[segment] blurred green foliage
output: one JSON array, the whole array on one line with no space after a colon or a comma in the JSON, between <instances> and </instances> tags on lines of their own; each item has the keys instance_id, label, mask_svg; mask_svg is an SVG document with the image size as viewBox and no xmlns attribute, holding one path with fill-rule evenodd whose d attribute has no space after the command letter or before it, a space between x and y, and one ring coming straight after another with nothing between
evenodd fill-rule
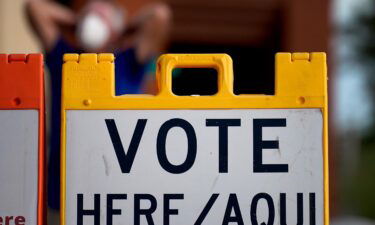
<instances>
[{"instance_id":1,"label":"blurred green foliage","mask_svg":"<svg viewBox=\"0 0 375 225\"><path fill-rule=\"evenodd\" d=\"M372 109L371 118L368 118L368 123L370 123L367 129L360 138L361 150L357 169L355 174L349 179L345 179L345 173L343 176L345 180L343 190L343 203L345 204L349 211L361 216L375 219L375 115L374 104L372 104ZM372 0L370 6L374 10L368 10L368 8L362 12L359 12L356 20L346 28L347 32L355 42L356 50L353 55L360 64L365 69L366 73L367 83L370 96L373 102L375 102L375 1Z\"/></svg>"},{"instance_id":2,"label":"blurred green foliage","mask_svg":"<svg viewBox=\"0 0 375 225\"><path fill-rule=\"evenodd\" d=\"M375 145L367 145L362 148L361 156L358 169L356 175L344 182L344 189L342 195L344 198L342 203L346 206L346 210L352 213L365 217L371 218L375 218L375 153Z\"/></svg>"}]
</instances>

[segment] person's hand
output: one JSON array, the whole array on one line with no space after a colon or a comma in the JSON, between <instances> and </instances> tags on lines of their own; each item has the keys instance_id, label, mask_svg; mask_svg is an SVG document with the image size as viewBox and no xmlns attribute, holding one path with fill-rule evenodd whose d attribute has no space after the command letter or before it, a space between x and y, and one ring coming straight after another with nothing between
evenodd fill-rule
<instances>
[{"instance_id":1,"label":"person's hand","mask_svg":"<svg viewBox=\"0 0 375 225\"><path fill-rule=\"evenodd\" d=\"M89 52L94 52L113 51L112 46L117 46L115 45L126 26L125 17L126 19L126 10L123 8L119 8L116 4L109 1L91 1L79 12L77 21L76 34L76 40L82 50Z\"/></svg>"},{"instance_id":2,"label":"person's hand","mask_svg":"<svg viewBox=\"0 0 375 225\"><path fill-rule=\"evenodd\" d=\"M75 15L70 9L51 1L39 0L26 0L26 12L32 27L41 41L43 46L47 51L51 49L55 43L60 34L60 25L75 25Z\"/></svg>"}]
</instances>

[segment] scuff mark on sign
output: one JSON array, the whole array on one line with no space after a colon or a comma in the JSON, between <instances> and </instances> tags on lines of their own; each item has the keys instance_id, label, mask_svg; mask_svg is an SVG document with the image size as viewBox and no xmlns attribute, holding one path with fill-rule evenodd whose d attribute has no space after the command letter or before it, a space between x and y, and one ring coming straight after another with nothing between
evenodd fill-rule
<instances>
[{"instance_id":1,"label":"scuff mark on sign","mask_svg":"<svg viewBox=\"0 0 375 225\"><path fill-rule=\"evenodd\" d=\"M219 175L217 175L215 179L211 188L211 192L215 187L219 178Z\"/></svg>"},{"instance_id":2,"label":"scuff mark on sign","mask_svg":"<svg viewBox=\"0 0 375 225\"><path fill-rule=\"evenodd\" d=\"M109 176L109 166L106 158L105 155L102 155L103 161L104 162L105 172L106 176Z\"/></svg>"}]
</instances>

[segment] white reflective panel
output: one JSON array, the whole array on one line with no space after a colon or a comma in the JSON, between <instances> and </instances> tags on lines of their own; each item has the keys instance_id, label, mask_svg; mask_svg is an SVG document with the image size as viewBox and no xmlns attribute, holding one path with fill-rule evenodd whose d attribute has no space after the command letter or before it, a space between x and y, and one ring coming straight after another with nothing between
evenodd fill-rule
<instances>
[{"instance_id":1,"label":"white reflective panel","mask_svg":"<svg viewBox=\"0 0 375 225\"><path fill-rule=\"evenodd\" d=\"M10 225L16 224L16 220L23 221L20 217L24 217L25 222L19 224L33 225L37 224L38 172L38 134L39 130L38 117L38 110L0 110L0 200L0 216L4 225L7 224L6 219Z\"/></svg>"},{"instance_id":2,"label":"white reflective panel","mask_svg":"<svg viewBox=\"0 0 375 225\"><path fill-rule=\"evenodd\" d=\"M113 224L134 224L135 195L149 194L156 198L157 206L151 216L154 224L167 224L165 218L169 217L169 224L193 225L211 198L213 203L202 223L209 225L223 224L224 220L235 222L230 224L252 224L251 220L257 220L259 224L266 223L273 214L273 224L282 224L284 212L286 224L297 224L297 208L301 209L299 217L303 224L310 224L310 220L314 220L318 224L323 224L323 121L322 112L318 109L276 109L268 110L68 110L66 117L67 126L66 135L66 225L77 225L78 195L82 193L83 203L83 210L94 210L94 194L100 194L100 224L107 224L107 199L110 194L126 194L127 199L114 199L112 209L121 209L113 214ZM187 157L188 144L187 131L180 127L175 127L168 130L165 123L175 118L182 119L193 127L196 138L196 155L191 166L185 172L174 174L162 167L167 163L159 161L157 146L158 135L161 142L165 139L165 150L168 162L174 166L184 164ZM117 144L123 146L129 160L128 148L132 139L137 140L133 136L138 120L147 119L129 174L123 173L116 153L105 119L113 119L111 123L115 123L120 140ZM234 119L242 125L228 127L228 149L227 172L219 172L219 126L206 126L207 119ZM254 163L264 163L266 172L254 172ZM287 172L283 169L277 173L268 164L287 165ZM168 198L182 197L171 194L183 194L183 199L173 199L169 201L170 212L164 209ZM94 216L84 215L83 224L94 224ZM151 203L147 200L141 200L140 209L150 209ZM257 122L264 127L254 136L254 126ZM145 215L140 215L140 224L148 224ZM254 151L261 154L260 158L254 159ZM194 147L194 138L190 135L190 144ZM164 139L163 135L163 126L168 131ZM254 143L254 139L258 138L258 143ZM221 165L225 164L226 160L222 160ZM214 202L215 194L219 194ZM225 149L223 142L221 147Z\"/></svg>"}]
</instances>

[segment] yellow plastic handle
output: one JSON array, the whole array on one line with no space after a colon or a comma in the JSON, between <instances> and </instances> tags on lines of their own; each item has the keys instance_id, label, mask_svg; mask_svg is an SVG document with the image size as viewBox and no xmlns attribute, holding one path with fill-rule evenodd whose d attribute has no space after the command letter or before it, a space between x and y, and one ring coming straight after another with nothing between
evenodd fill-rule
<instances>
[{"instance_id":1,"label":"yellow plastic handle","mask_svg":"<svg viewBox=\"0 0 375 225\"><path fill-rule=\"evenodd\" d=\"M172 91L172 73L173 69L178 68L212 68L216 70L218 74L218 91L215 96L233 96L233 71L232 60L230 56L226 54L166 54L159 57L157 65L157 71L156 75L158 83L159 92L158 96L175 96Z\"/></svg>"}]
</instances>

